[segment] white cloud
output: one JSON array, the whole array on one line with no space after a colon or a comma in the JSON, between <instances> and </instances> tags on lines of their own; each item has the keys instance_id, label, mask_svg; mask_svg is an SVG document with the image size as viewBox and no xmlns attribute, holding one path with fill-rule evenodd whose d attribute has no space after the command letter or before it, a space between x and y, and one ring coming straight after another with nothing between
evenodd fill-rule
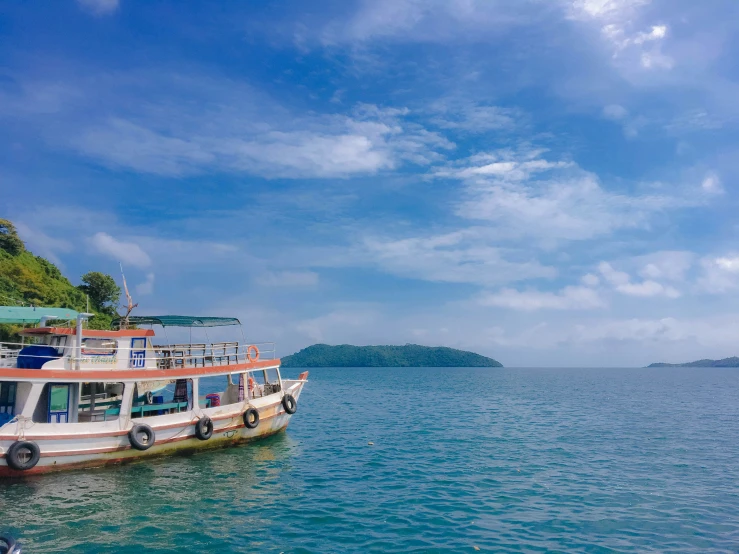
<instances>
[{"instance_id":1,"label":"white cloud","mask_svg":"<svg viewBox=\"0 0 739 554\"><path fill-rule=\"evenodd\" d=\"M663 285L654 281L648 280L639 283L627 283L616 287L617 291L630 296L647 297L664 296L668 298L677 298L681 296L680 292L673 287Z\"/></svg>"},{"instance_id":2,"label":"white cloud","mask_svg":"<svg viewBox=\"0 0 739 554\"><path fill-rule=\"evenodd\" d=\"M320 32L321 42L325 45L335 45L343 43L366 43L371 41L386 40L409 42L427 42L432 43L468 40L473 37L483 36L489 39L490 35L513 25L523 25L531 21L530 6L537 7L537 2L524 0L513 2L493 0L366 0L359 3L359 9L348 18L338 19L323 27ZM301 44L306 38L301 34Z\"/></svg>"},{"instance_id":3,"label":"white cloud","mask_svg":"<svg viewBox=\"0 0 739 554\"><path fill-rule=\"evenodd\" d=\"M153 294L154 289L155 277L155 273L148 273L145 282L141 283L136 286L136 290L137 294L144 295L149 295Z\"/></svg>"},{"instance_id":4,"label":"white cloud","mask_svg":"<svg viewBox=\"0 0 739 554\"><path fill-rule=\"evenodd\" d=\"M608 283L615 287L625 285L630 282L630 277L628 273L615 270L608 262L601 262L598 267L598 270Z\"/></svg>"},{"instance_id":5,"label":"white cloud","mask_svg":"<svg viewBox=\"0 0 739 554\"><path fill-rule=\"evenodd\" d=\"M282 271L280 272L267 272L257 277L256 282L262 286L273 287L312 287L317 285L319 281L319 275L311 271Z\"/></svg>"},{"instance_id":6,"label":"white cloud","mask_svg":"<svg viewBox=\"0 0 739 554\"><path fill-rule=\"evenodd\" d=\"M151 260L146 252L137 243L120 241L109 235L103 232L98 232L91 238L89 242L97 252L108 256L124 264L142 268L151 265Z\"/></svg>"},{"instance_id":7,"label":"white cloud","mask_svg":"<svg viewBox=\"0 0 739 554\"><path fill-rule=\"evenodd\" d=\"M596 275L592 274L586 274L581 278L581 282L588 287L597 287L600 283L600 279Z\"/></svg>"},{"instance_id":8,"label":"white cloud","mask_svg":"<svg viewBox=\"0 0 739 554\"><path fill-rule=\"evenodd\" d=\"M705 176L701 184L701 189L707 193L719 195L725 192L722 186L721 181L718 175L714 173L710 173Z\"/></svg>"},{"instance_id":9,"label":"white cloud","mask_svg":"<svg viewBox=\"0 0 739 554\"><path fill-rule=\"evenodd\" d=\"M432 115L431 122L441 128L474 133L482 133L490 131L511 130L519 126L521 122L525 117L521 110L514 108L480 104L474 102L451 99L445 99L434 103L430 109Z\"/></svg>"},{"instance_id":10,"label":"white cloud","mask_svg":"<svg viewBox=\"0 0 739 554\"><path fill-rule=\"evenodd\" d=\"M585 310L605 307L605 304L596 291L587 287L566 287L557 293L534 291L519 291L512 289L504 289L496 293L487 293L482 295L478 301L480 305L500 307L523 311L532 311L544 309L563 310Z\"/></svg>"},{"instance_id":11,"label":"white cloud","mask_svg":"<svg viewBox=\"0 0 739 554\"><path fill-rule=\"evenodd\" d=\"M643 297L651 297L662 296L673 299L678 298L681 294L678 290L671 286L666 286L652 280L646 280L640 283L632 283L628 273L615 270L608 262L601 262L598 267L599 271L606 281L619 293L630 296Z\"/></svg>"},{"instance_id":12,"label":"white cloud","mask_svg":"<svg viewBox=\"0 0 739 554\"><path fill-rule=\"evenodd\" d=\"M736 289L739 285L739 255L735 254L727 254L729 255L718 257L706 257L701 260L702 273L697 282L698 289L712 294L721 294Z\"/></svg>"},{"instance_id":13,"label":"white cloud","mask_svg":"<svg viewBox=\"0 0 739 554\"><path fill-rule=\"evenodd\" d=\"M503 150L471 157L434 171L435 178L451 177L465 181L464 199L456 205L456 213L462 218L485 222L501 236L515 237L530 236L550 244L563 240L583 240L609 234L620 229L645 228L654 214L673 208L692 204L698 201L658 195L633 196L611 192L602 187L597 176L583 170L569 160L550 161L542 158L542 150L525 150L518 152Z\"/></svg>"},{"instance_id":14,"label":"white cloud","mask_svg":"<svg viewBox=\"0 0 739 554\"><path fill-rule=\"evenodd\" d=\"M425 165L440 157L436 150L454 148L453 144L439 135L402 120L408 111L360 105L352 116L317 116L303 122L303 129L289 129L297 123L285 124L282 130L279 123L241 126L220 114L214 114L214 119L190 121L190 126L179 129L155 128L156 122L136 123L120 118L111 118L85 130L70 141L77 150L106 164L159 175L181 176L216 170L257 174L269 177L346 177L393 169L405 162Z\"/></svg>"},{"instance_id":15,"label":"white cloud","mask_svg":"<svg viewBox=\"0 0 739 554\"><path fill-rule=\"evenodd\" d=\"M552 277L557 273L553 268L544 266L535 260L510 261L505 258L505 251L489 245L488 237L484 231L472 229L435 236L392 239L366 238L363 245L368 260L385 271L399 276L424 279L428 281L492 285L533 278Z\"/></svg>"},{"instance_id":16,"label":"white cloud","mask_svg":"<svg viewBox=\"0 0 739 554\"><path fill-rule=\"evenodd\" d=\"M596 18L611 17L627 17L633 13L635 9L643 6L649 4L652 0L569 0L573 11L573 15L587 16Z\"/></svg>"},{"instance_id":17,"label":"white cloud","mask_svg":"<svg viewBox=\"0 0 739 554\"><path fill-rule=\"evenodd\" d=\"M116 11L119 6L119 0L77 0L78 4L84 9L96 15L107 15Z\"/></svg>"},{"instance_id":18,"label":"white cloud","mask_svg":"<svg viewBox=\"0 0 739 554\"><path fill-rule=\"evenodd\" d=\"M639 272L641 276L647 279L658 280L666 280L680 282L685 280L687 271L693 266L696 256L692 252L680 251L661 251L650 254L636 257L633 261L637 264L643 266Z\"/></svg>"},{"instance_id":19,"label":"white cloud","mask_svg":"<svg viewBox=\"0 0 739 554\"><path fill-rule=\"evenodd\" d=\"M608 119L616 121L621 120L628 116L628 110L620 105L615 104L613 105L609 105L604 107L603 112L604 116Z\"/></svg>"}]
</instances>

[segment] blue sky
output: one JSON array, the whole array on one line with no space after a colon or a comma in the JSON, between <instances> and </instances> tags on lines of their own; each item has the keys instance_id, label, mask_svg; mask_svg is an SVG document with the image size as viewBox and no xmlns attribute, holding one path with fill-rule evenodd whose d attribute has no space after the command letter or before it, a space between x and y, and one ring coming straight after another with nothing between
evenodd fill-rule
<instances>
[{"instance_id":1,"label":"blue sky","mask_svg":"<svg viewBox=\"0 0 739 554\"><path fill-rule=\"evenodd\" d=\"M448 345L492 355L507 365L632 365L734 355L739 334L739 258L736 181L739 174L739 40L739 4L731 0L698 3L681 0L422 0L230 2L145 2L126 0L63 0L51 3L5 3L0 10L0 215L14 220L31 250L60 264L72 279L91 269L117 274L121 260L141 313L171 312L239 316L252 340L276 340L281 355L313 343Z\"/></svg>"}]
</instances>

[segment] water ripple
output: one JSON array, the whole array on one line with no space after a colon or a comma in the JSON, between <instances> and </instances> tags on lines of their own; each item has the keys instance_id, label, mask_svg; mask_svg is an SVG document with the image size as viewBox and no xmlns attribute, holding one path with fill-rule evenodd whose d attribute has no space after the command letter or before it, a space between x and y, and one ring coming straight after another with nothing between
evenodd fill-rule
<instances>
[{"instance_id":1,"label":"water ripple","mask_svg":"<svg viewBox=\"0 0 739 554\"><path fill-rule=\"evenodd\" d=\"M282 553L397 552L491 552L736 552L739 541L739 371L711 369L586 370L410 369L315 369L288 432L251 446L89 471L78 471L0 484L0 526L22 537L28 553L75 552L267 552Z\"/></svg>"}]
</instances>

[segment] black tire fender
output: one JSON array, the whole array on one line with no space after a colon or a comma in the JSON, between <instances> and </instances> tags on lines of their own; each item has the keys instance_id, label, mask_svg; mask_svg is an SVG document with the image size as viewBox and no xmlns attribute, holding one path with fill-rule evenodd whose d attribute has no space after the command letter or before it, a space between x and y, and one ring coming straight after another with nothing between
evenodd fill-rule
<instances>
[{"instance_id":1,"label":"black tire fender","mask_svg":"<svg viewBox=\"0 0 739 554\"><path fill-rule=\"evenodd\" d=\"M156 439L154 430L149 426L145 424L135 424L128 434L129 440L132 447L138 450L143 451L147 450L154 445Z\"/></svg>"},{"instance_id":2,"label":"black tire fender","mask_svg":"<svg viewBox=\"0 0 739 554\"><path fill-rule=\"evenodd\" d=\"M35 442L29 441L15 441L8 449L5 455L8 466L14 470L23 471L29 470L36 466L40 459L40 451L39 447Z\"/></svg>"},{"instance_id":3,"label":"black tire fender","mask_svg":"<svg viewBox=\"0 0 739 554\"><path fill-rule=\"evenodd\" d=\"M14 538L9 535L5 534L0 534L0 554L21 554L21 546Z\"/></svg>"},{"instance_id":4,"label":"black tire fender","mask_svg":"<svg viewBox=\"0 0 739 554\"><path fill-rule=\"evenodd\" d=\"M195 435L199 440L204 441L210 439L212 435L214 430L214 426L212 421L209 417L205 416L198 421L195 426Z\"/></svg>"},{"instance_id":5,"label":"black tire fender","mask_svg":"<svg viewBox=\"0 0 739 554\"><path fill-rule=\"evenodd\" d=\"M292 415L297 411L297 403L294 397L289 394L285 394L282 399L282 405L286 413Z\"/></svg>"},{"instance_id":6,"label":"black tire fender","mask_svg":"<svg viewBox=\"0 0 739 554\"><path fill-rule=\"evenodd\" d=\"M253 429L258 426L260 417L257 409L253 407L249 407L243 414L243 420L245 427L249 429Z\"/></svg>"}]
</instances>

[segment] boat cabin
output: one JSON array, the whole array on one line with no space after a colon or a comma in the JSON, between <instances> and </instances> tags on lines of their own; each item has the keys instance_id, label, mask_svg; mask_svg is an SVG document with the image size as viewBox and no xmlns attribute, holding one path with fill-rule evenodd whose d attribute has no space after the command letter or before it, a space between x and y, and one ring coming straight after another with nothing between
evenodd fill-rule
<instances>
[{"instance_id":1,"label":"boat cabin","mask_svg":"<svg viewBox=\"0 0 739 554\"><path fill-rule=\"evenodd\" d=\"M83 329L84 314L79 314L76 326L44 326L22 329L22 343L0 345L0 428L13 419L19 417L30 423L80 423L116 421L121 417L140 419L233 404L279 393L282 389L278 360L274 359L274 343L247 344L243 341L213 342L207 341L157 344L154 330L143 326L206 328L220 326L241 326L237 318L173 316L131 317L125 322L116 319L113 330ZM11 377L20 369L17 380Z\"/></svg>"}]
</instances>

